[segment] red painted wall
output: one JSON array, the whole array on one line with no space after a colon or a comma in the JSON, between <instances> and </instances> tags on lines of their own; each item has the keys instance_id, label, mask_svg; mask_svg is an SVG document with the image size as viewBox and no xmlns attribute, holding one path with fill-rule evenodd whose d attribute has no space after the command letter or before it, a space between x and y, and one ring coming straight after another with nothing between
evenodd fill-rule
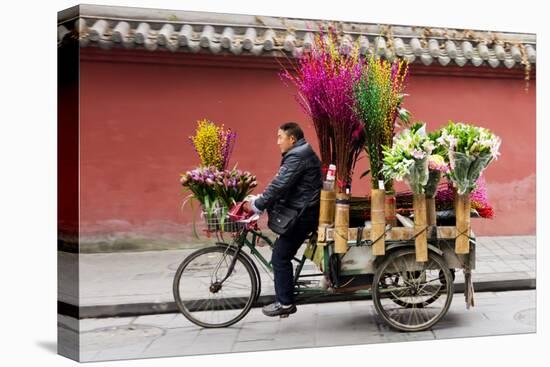
<instances>
[{"instance_id":1,"label":"red painted wall","mask_svg":"<svg viewBox=\"0 0 550 367\"><path fill-rule=\"evenodd\" d=\"M119 58L114 50L106 51L83 49L80 67L80 138L81 230L84 234L123 231L164 235L169 233L185 235L189 233L190 211L182 212L180 206L182 199L179 174L199 164L187 137L194 132L197 119L207 118L237 130L237 142L231 162L257 175L259 183L258 192L268 183L278 168L280 156L276 142L276 130L282 122L297 121L304 127L306 138L317 148L313 127L295 102L293 89L282 83L273 67L225 64L227 58L213 55L211 61L186 65L170 56L170 62L145 63L132 61L145 59ZM530 90L526 94L522 79L443 76L413 74L409 84L406 106L416 118L428 122L430 128L437 128L451 119L475 123L491 129L503 139L501 158L486 171L490 199L497 213L494 220L474 220L474 231L479 235L514 235L535 234L535 82L531 81ZM364 195L369 189L368 180L355 177L353 195ZM357 164L356 177L367 167L366 157ZM148 52L149 61L155 62L155 53ZM180 61L187 54L179 54Z\"/></svg>"}]
</instances>

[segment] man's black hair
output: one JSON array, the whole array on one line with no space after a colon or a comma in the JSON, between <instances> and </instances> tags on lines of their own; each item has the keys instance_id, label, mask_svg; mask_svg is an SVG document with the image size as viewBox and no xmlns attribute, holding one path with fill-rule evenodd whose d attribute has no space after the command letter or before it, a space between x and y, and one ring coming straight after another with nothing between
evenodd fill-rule
<instances>
[{"instance_id":1,"label":"man's black hair","mask_svg":"<svg viewBox=\"0 0 550 367\"><path fill-rule=\"evenodd\" d=\"M298 124L294 122L287 122L280 126L280 129L284 131L287 135L288 136L293 136L295 137L297 141L303 138L304 138L304 134L302 130Z\"/></svg>"}]
</instances>

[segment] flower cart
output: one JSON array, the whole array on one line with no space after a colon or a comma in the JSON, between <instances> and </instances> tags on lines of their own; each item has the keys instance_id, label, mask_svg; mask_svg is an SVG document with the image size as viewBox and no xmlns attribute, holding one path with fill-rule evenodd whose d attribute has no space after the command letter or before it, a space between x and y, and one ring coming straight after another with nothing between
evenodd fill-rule
<instances>
[{"instance_id":1,"label":"flower cart","mask_svg":"<svg viewBox=\"0 0 550 367\"><path fill-rule=\"evenodd\" d=\"M302 259L296 258L294 282L298 303L349 293L372 298L378 315L393 328L404 331L420 331L429 329L447 313L455 292L455 276L459 270L464 274L464 292L467 309L475 304L471 273L475 268L476 244L470 221L472 210L484 217L491 211L479 200L483 195L481 173L498 155L500 140L485 128L454 122L429 134L424 123L410 124L410 113L402 107L409 66L403 61L383 61L372 55L368 61L360 58L356 49L339 49L331 33L316 39L315 47L300 59L296 74L286 71L281 74L298 88L298 102L311 117L317 136L326 179L320 195L319 228L311 234ZM240 223L233 231L230 242L219 241L213 246L195 251L182 262L175 275L173 289L176 305L185 317L201 327L227 327L241 320L253 306L262 304L259 265L269 272L273 270L270 263L255 247L261 241L273 247L273 241L258 228L257 216L222 214L221 219ZM370 161L370 169L360 177L370 176L371 194L358 200L350 195L354 165L363 151ZM189 172L181 183L190 187L196 196L208 198L202 202L205 207L214 199L188 184L189 180L202 181ZM411 189L409 194L395 193L393 181L405 181ZM306 260L313 261L321 272L306 275L303 271ZM255 182L239 191L239 201L255 187ZM227 179L216 179L218 186L229 187ZM443 218L437 208L453 213ZM447 180L447 184L439 184L442 178ZM214 190L217 198L224 196Z\"/></svg>"},{"instance_id":2,"label":"flower cart","mask_svg":"<svg viewBox=\"0 0 550 367\"><path fill-rule=\"evenodd\" d=\"M366 227L347 228L346 253L335 252L335 227L326 227L312 234L302 257L293 259L295 268L294 283L297 303L313 302L321 300L342 299L342 294L372 298L377 312L386 323L397 330L412 332L427 330L439 321L449 309L455 290L454 280L456 270L463 270L465 277L465 294L468 305L473 305L473 289L471 283L471 272L475 267L475 236L470 232L468 254L456 254L455 243L458 236L456 226L437 226L428 228L427 261L416 262L415 227L387 227L384 234L384 255L373 255L375 241L371 240L371 229ZM232 219L242 224L241 228L235 231L228 242L218 241L214 245L197 250L184 259L176 271L173 283L173 292L177 307L186 318L197 325L206 328L228 327L243 319L254 306L260 306L270 302L271 297L261 297L262 279L259 268L272 272L272 267L268 259L257 248L259 242L267 244L272 250L274 241L257 226L258 214L249 217ZM310 260L319 265L320 272L309 273L304 270L304 264Z\"/></svg>"},{"instance_id":3,"label":"flower cart","mask_svg":"<svg viewBox=\"0 0 550 367\"><path fill-rule=\"evenodd\" d=\"M438 189L436 196L430 190L437 185L437 175L430 175L428 161L418 153L416 159L426 163L427 172L422 172L414 161L404 178L424 194L413 194L414 222L399 214L401 207L396 205L396 215L401 225L383 224L383 233L374 235L372 224L365 222L363 226L346 227L341 224L350 223L349 216L339 223L335 220L342 207L341 199L321 201L321 225L310 237L305 251L301 259L296 258L294 282L298 303L341 296L343 293L371 297L378 314L386 323L397 330L413 332L427 330L444 317L450 307L455 291L455 273L463 271L465 300L468 308L474 304L471 272L475 269L475 236L470 228L471 198L478 200L479 193L472 191L479 181L479 175L489 162L484 153L497 154L498 142L492 138L484 142L486 130L465 125L452 123L434 136L442 145L465 130L471 130L468 134L449 145L445 157L452 156L447 174L453 185L455 225L441 225L435 212L443 197ZM228 214L228 218L243 225L234 231L229 242L219 241L213 246L200 249L189 255L179 266L173 282L173 291L177 306L184 316L197 325L208 328L227 327L241 320L253 306L267 302L261 298L261 278L258 265L271 272L272 266L256 247L260 240L273 248L273 240L259 229L257 223L258 215L249 216L239 214L239 218ZM406 138L406 134L423 134L421 129L414 127L396 137L395 150L400 147L399 139ZM319 266L320 273L304 273L304 264L309 259ZM463 166L455 158L464 150L469 150L469 167ZM372 198L368 200L372 219L375 204ZM434 195L433 205L428 204L426 196ZM424 144L427 150L433 150L429 144ZM469 144L463 145L464 138ZM466 180L464 174L470 175Z\"/></svg>"}]
</instances>

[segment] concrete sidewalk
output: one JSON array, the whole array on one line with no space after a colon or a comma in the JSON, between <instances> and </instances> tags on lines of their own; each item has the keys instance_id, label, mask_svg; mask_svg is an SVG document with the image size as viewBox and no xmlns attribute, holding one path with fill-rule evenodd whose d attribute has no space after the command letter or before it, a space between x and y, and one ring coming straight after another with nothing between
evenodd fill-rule
<instances>
[{"instance_id":1,"label":"concrete sidewalk","mask_svg":"<svg viewBox=\"0 0 550 367\"><path fill-rule=\"evenodd\" d=\"M76 304L80 306L79 318L125 316L176 312L172 291L172 283L177 267L194 248L181 250L80 254L58 252L58 268L62 275L60 282L72 282L79 278L79 300L61 292L58 296L60 304L60 313L71 315L77 312ZM472 274L476 291L489 291L531 289L535 289L536 267L536 238L532 236L513 236L509 237L478 237L476 251L476 268ZM258 264L261 274L262 296L271 300L274 293L272 274L267 272ZM316 265L307 260L302 273L319 273ZM70 275L71 264L80 259L78 278ZM463 273L459 271L455 276L459 291L463 280ZM267 246L259 250L266 259L270 260L270 251ZM299 258L306 246L304 244L298 253Z\"/></svg>"},{"instance_id":2,"label":"concrete sidewalk","mask_svg":"<svg viewBox=\"0 0 550 367\"><path fill-rule=\"evenodd\" d=\"M61 352L79 358L81 362L210 354L222 353L307 348L394 342L399 342L532 333L536 332L536 295L534 290L506 292L486 292L478 294L476 306L467 310L460 297L454 298L448 313L431 330L409 333L392 330L377 314L372 301L362 301L299 305L298 312L285 319L265 317L259 309L253 309L239 322L227 328L205 329L192 324L181 314L169 314L78 320L58 315L58 320L61 340L79 340L79 348L71 350L63 342ZM419 345L419 350L429 349L432 345Z\"/></svg>"}]
</instances>

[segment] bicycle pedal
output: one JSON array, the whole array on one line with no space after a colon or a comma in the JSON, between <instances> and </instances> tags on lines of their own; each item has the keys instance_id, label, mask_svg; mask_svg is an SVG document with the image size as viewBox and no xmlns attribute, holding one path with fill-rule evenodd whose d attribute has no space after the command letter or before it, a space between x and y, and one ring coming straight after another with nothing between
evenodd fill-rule
<instances>
[{"instance_id":1,"label":"bicycle pedal","mask_svg":"<svg viewBox=\"0 0 550 367\"><path fill-rule=\"evenodd\" d=\"M288 318L289 316L289 314L282 314L281 313L280 318Z\"/></svg>"}]
</instances>

